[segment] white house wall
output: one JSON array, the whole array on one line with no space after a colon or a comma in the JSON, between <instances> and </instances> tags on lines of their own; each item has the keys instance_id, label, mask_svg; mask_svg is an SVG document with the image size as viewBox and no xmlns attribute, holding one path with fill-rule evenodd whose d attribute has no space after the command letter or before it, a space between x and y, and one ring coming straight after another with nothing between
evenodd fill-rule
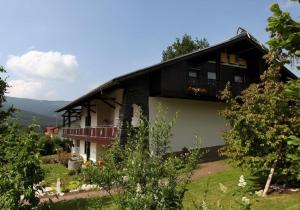
<instances>
[{"instance_id":1,"label":"white house wall","mask_svg":"<svg viewBox=\"0 0 300 210\"><path fill-rule=\"evenodd\" d=\"M97 105L90 108L95 111L97 113L91 112L91 127L94 127L104 125L119 125L119 116L121 108L122 107L118 104L122 104L123 94L123 89L119 89L104 97L110 97L115 98L117 103L108 100L108 101L111 105L115 106L115 109L111 107L102 101L97 99L98 100L92 100L91 103L93 105ZM82 106L81 116L80 127L84 128L85 126L85 119L87 115L87 108L83 107Z\"/></svg>"},{"instance_id":2,"label":"white house wall","mask_svg":"<svg viewBox=\"0 0 300 210\"><path fill-rule=\"evenodd\" d=\"M97 144L95 143L91 143L90 146L90 160L94 161L95 162L96 162L97 156Z\"/></svg>"},{"instance_id":3,"label":"white house wall","mask_svg":"<svg viewBox=\"0 0 300 210\"><path fill-rule=\"evenodd\" d=\"M226 128L224 119L219 115L219 110L222 110L225 106L225 104L218 102L200 101L196 100L178 99L155 97L149 97L149 116L150 120L154 119L157 111L157 107L160 103L163 108L168 108L168 116L170 120L178 111L178 118L172 130L171 145L173 151L181 151L185 147L189 148L195 144L195 136L201 137L201 147L209 147L223 145L224 143L221 136L223 132Z\"/></svg>"},{"instance_id":4,"label":"white house wall","mask_svg":"<svg viewBox=\"0 0 300 210\"><path fill-rule=\"evenodd\" d=\"M86 162L86 158L87 159L84 149L85 149L85 141L84 140L80 140L80 154L83 158Z\"/></svg>"}]
</instances>

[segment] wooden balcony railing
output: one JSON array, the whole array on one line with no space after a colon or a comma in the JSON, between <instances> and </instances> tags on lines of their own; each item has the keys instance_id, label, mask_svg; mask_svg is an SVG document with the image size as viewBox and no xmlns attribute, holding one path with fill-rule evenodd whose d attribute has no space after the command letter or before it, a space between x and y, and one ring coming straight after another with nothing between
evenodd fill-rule
<instances>
[{"instance_id":1,"label":"wooden balcony railing","mask_svg":"<svg viewBox=\"0 0 300 210\"><path fill-rule=\"evenodd\" d=\"M67 128L63 129L63 137L78 140L86 140L99 143L108 144L112 142L117 136L117 131L118 131L117 127L111 126L97 126L99 127L79 128Z\"/></svg>"}]
</instances>

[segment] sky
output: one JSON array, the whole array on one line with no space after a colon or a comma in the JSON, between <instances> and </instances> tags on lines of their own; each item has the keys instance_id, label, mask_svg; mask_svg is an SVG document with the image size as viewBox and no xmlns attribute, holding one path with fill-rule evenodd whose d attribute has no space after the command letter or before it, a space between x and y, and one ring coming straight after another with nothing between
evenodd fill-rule
<instances>
[{"instance_id":1,"label":"sky","mask_svg":"<svg viewBox=\"0 0 300 210\"><path fill-rule=\"evenodd\" d=\"M285 0L180 0L125 0L36 0L0 0L1 11L0 16L0 64L6 68L8 80L10 86L8 96L47 100L74 100L101 84L123 74L160 62L162 51L176 39L186 33L194 37L207 38L211 45L225 40L235 35L239 26L244 28L261 42L265 43L268 39L268 34L265 30L267 19L271 14L269 8L272 3L278 2L284 11L289 11L298 21L300 16L300 6Z\"/></svg>"}]
</instances>

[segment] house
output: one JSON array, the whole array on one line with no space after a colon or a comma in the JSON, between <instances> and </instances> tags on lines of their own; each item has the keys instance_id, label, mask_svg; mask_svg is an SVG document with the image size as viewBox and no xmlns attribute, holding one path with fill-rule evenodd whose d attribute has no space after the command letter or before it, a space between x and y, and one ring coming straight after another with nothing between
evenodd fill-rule
<instances>
[{"instance_id":1,"label":"house","mask_svg":"<svg viewBox=\"0 0 300 210\"><path fill-rule=\"evenodd\" d=\"M54 138L53 137L58 135L58 129L59 131L58 127L46 127L44 130L44 134L45 136L49 136L50 138Z\"/></svg>"},{"instance_id":2,"label":"house","mask_svg":"<svg viewBox=\"0 0 300 210\"><path fill-rule=\"evenodd\" d=\"M237 94L250 84L259 81L259 76L267 67L264 61L263 56L268 50L246 31L241 31L239 34L219 44L181 56L133 72L113 79L57 110L57 112L63 112L63 125L69 127L63 130L64 137L72 139L77 152L86 160L96 161L98 156L103 150L105 145L110 144L118 136L121 143L126 143L126 134L123 126L128 122L135 126L137 122L136 116L142 111L143 115L150 120L155 117L157 104L161 104L167 108L170 115L178 111L179 115L172 133L171 146L174 151L180 151L185 147L189 147L195 143L195 134L201 137L203 147L208 148L214 153L223 144L222 133L226 128L224 120L219 114L219 110L224 108L225 104L218 99L217 94L224 89L226 83L230 81L233 94ZM283 69L281 79L285 81L289 78L297 78L288 69ZM71 128L73 118L80 118L80 125L76 128Z\"/></svg>"}]
</instances>

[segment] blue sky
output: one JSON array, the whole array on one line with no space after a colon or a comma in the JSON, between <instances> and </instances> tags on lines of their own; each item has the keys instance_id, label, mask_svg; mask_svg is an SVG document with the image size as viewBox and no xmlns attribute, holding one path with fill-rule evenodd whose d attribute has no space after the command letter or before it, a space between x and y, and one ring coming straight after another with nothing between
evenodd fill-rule
<instances>
[{"instance_id":1,"label":"blue sky","mask_svg":"<svg viewBox=\"0 0 300 210\"><path fill-rule=\"evenodd\" d=\"M0 64L7 67L10 82L12 86L9 95L13 96L54 100L72 100L104 82L122 74L156 63L160 62L163 49L177 38L186 33L196 37L206 37L211 44L215 44L235 35L238 26L244 27L260 41L264 43L268 38L268 34L265 29L267 19L271 14L268 9L272 3L279 2L284 10L290 11L299 20L299 6L290 3L286 0L279 1L273 0L229 0L225 1L215 0L204 1L196 0L154 0L150 1L132 0L90 0L86 1L80 0L29 0L25 1L15 0L0 0L1 11L0 16L1 36L0 41Z\"/></svg>"}]
</instances>

